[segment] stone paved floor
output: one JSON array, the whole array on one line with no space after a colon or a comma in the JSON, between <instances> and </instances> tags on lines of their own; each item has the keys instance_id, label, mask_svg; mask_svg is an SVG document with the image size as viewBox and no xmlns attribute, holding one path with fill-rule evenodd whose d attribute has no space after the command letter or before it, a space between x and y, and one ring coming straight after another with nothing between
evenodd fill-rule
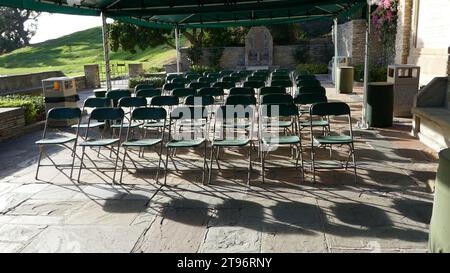
<instances>
[{"instance_id":1,"label":"stone paved floor","mask_svg":"<svg viewBox=\"0 0 450 273\"><path fill-rule=\"evenodd\" d=\"M343 171L319 171L317 184L311 183L311 173L307 172L306 181L302 181L296 168L280 168L291 164L282 149L268 160L267 183L261 185L259 173L260 163L255 161L251 186L246 185L246 160L239 151L231 150L221 155L230 161L221 163L222 172L214 171L212 184L206 187L200 183L200 173L192 167L201 164L199 152L191 151L177 156L187 159L182 171L169 174L167 187L154 182L155 170L147 168L125 172L123 185L111 185L111 173L83 171L80 184L68 179L68 169L60 171L53 168L44 168L38 180L34 179L37 156L34 140L39 139L41 132L32 133L0 144L0 252L426 252L433 196L427 190L427 182L434 179L437 166L436 156L416 140L409 136L410 120L396 118L394 127L381 130L355 130L358 177L355 185L352 173ZM360 118L361 95L333 95L332 85L327 84L329 99L345 101L351 105L355 119ZM70 160L70 153L60 149L51 149L50 153L55 159ZM90 152L91 157L105 164L110 160L106 151L102 151L98 159L95 152ZM305 164L308 171L309 160L307 156ZM150 152L145 155L152 160ZM336 156L342 152L338 148Z\"/></svg>"}]
</instances>

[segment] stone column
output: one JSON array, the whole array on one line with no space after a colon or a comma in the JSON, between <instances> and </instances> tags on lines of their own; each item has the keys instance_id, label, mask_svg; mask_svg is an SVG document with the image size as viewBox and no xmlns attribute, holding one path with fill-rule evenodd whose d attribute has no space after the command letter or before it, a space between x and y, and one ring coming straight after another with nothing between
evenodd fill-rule
<instances>
[{"instance_id":1,"label":"stone column","mask_svg":"<svg viewBox=\"0 0 450 273\"><path fill-rule=\"evenodd\" d=\"M396 45L395 43L396 51L395 62L398 64L407 64L411 41L412 14L413 0L400 0L398 10L397 30L396 37Z\"/></svg>"},{"instance_id":2,"label":"stone column","mask_svg":"<svg viewBox=\"0 0 450 273\"><path fill-rule=\"evenodd\" d=\"M100 80L99 65L97 64L92 64L88 65L84 65L84 69L86 80L86 88L99 88L100 86Z\"/></svg>"},{"instance_id":3,"label":"stone column","mask_svg":"<svg viewBox=\"0 0 450 273\"><path fill-rule=\"evenodd\" d=\"M130 78L134 77L141 76L144 74L143 64L141 63L134 63L136 64L131 63L129 65L128 63L129 76Z\"/></svg>"}]
</instances>

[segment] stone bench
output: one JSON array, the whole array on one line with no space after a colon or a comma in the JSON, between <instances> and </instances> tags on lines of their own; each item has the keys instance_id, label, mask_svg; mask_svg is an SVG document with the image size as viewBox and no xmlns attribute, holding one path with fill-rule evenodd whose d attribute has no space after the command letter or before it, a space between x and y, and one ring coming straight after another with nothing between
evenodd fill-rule
<instances>
[{"instance_id":1,"label":"stone bench","mask_svg":"<svg viewBox=\"0 0 450 273\"><path fill-rule=\"evenodd\" d=\"M415 98L415 105L412 109L413 119L413 127L412 134L417 137L428 146L437 151L439 151L450 146L450 109L448 101L449 100L450 84L448 77L439 77L434 79L425 87L419 92Z\"/></svg>"}]
</instances>

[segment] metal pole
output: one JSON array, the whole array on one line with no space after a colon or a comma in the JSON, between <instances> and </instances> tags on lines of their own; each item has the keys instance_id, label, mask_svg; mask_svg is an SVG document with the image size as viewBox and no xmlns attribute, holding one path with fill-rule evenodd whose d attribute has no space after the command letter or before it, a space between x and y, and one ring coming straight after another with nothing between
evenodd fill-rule
<instances>
[{"instance_id":1,"label":"metal pole","mask_svg":"<svg viewBox=\"0 0 450 273\"><path fill-rule=\"evenodd\" d=\"M108 35L108 29L106 20L106 16L103 11L101 14L102 22L103 45L104 57L105 67L106 83L107 89L108 91L112 89L111 83L110 66L109 50Z\"/></svg>"},{"instance_id":2,"label":"metal pole","mask_svg":"<svg viewBox=\"0 0 450 273\"><path fill-rule=\"evenodd\" d=\"M366 27L365 52L364 69L364 86L363 101L362 118L361 123L359 127L364 128L368 128L366 117L367 101L367 97L369 78L369 42L371 30L370 15L370 5L369 1L367 2Z\"/></svg>"},{"instance_id":3,"label":"metal pole","mask_svg":"<svg viewBox=\"0 0 450 273\"><path fill-rule=\"evenodd\" d=\"M176 61L177 69L177 73L180 73L180 62L179 45L179 33L178 26L176 26L175 29L175 35L176 51Z\"/></svg>"},{"instance_id":4,"label":"metal pole","mask_svg":"<svg viewBox=\"0 0 450 273\"><path fill-rule=\"evenodd\" d=\"M337 85L338 77L338 37L338 23L337 18L334 18L334 48L335 52L334 65L334 72L335 90L337 94L338 92L338 83Z\"/></svg>"}]
</instances>

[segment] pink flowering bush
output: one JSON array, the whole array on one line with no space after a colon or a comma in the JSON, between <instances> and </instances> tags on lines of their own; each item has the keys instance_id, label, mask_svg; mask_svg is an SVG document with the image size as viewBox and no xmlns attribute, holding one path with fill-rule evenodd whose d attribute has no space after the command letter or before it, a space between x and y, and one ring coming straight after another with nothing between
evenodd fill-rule
<instances>
[{"instance_id":1,"label":"pink flowering bush","mask_svg":"<svg viewBox=\"0 0 450 273\"><path fill-rule=\"evenodd\" d=\"M376 6L376 10L372 12L371 17L372 24L375 29L375 33L382 45L383 49L383 62L386 64L390 62L394 58L395 54L395 39L397 26L397 22L398 0L372 0L372 4Z\"/></svg>"}]
</instances>

